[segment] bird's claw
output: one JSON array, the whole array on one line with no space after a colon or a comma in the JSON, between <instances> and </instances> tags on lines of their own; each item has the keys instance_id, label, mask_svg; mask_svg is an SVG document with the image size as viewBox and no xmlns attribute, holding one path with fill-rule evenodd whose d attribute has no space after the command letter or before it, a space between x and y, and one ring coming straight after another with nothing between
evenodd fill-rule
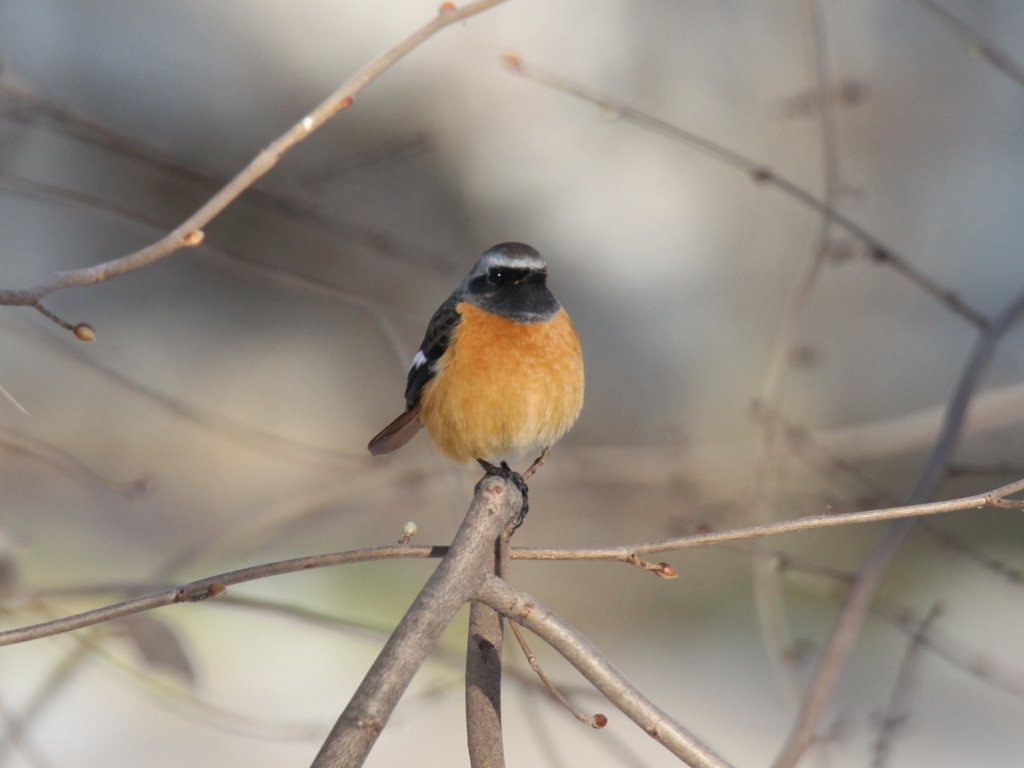
<instances>
[{"instance_id":1,"label":"bird's claw","mask_svg":"<svg viewBox=\"0 0 1024 768\"><path fill-rule=\"evenodd\" d=\"M482 459L476 459L486 474L500 477L514 484L520 492L522 497L522 507L519 515L512 530L516 529L521 526L529 510L528 493L528 486L521 474L511 469L506 461L502 461L500 466L496 466Z\"/></svg>"}]
</instances>

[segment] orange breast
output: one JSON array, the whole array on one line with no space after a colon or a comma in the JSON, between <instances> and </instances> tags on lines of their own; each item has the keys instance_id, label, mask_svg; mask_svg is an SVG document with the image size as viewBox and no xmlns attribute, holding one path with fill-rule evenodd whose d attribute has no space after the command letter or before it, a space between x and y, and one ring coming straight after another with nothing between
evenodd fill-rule
<instances>
[{"instance_id":1,"label":"orange breast","mask_svg":"<svg viewBox=\"0 0 1024 768\"><path fill-rule=\"evenodd\" d=\"M442 454L456 460L513 458L554 443L572 426L582 408L584 385L582 354L579 341L568 315L562 309L549 322L515 323L466 303L457 306L462 318L440 363L438 374L426 384L422 393L420 419Z\"/></svg>"}]
</instances>

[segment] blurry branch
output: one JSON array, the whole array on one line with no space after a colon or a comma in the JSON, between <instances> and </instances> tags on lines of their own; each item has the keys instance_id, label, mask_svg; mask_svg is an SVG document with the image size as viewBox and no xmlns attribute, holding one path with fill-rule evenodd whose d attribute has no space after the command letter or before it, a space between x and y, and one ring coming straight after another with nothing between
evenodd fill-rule
<instances>
[{"instance_id":1,"label":"blurry branch","mask_svg":"<svg viewBox=\"0 0 1024 768\"><path fill-rule=\"evenodd\" d=\"M316 467L354 466L365 462L362 455L312 445L264 430L163 393L100 363L74 347L57 340L39 329L0 317L0 326L42 343L57 354L71 359L87 367L118 386L130 391L174 416L245 448L270 457Z\"/></svg>"},{"instance_id":2,"label":"blurry branch","mask_svg":"<svg viewBox=\"0 0 1024 768\"><path fill-rule=\"evenodd\" d=\"M797 719L782 750L774 763L774 768L792 768L815 739L819 724L824 715L845 662L858 636L875 594L890 564L913 529L913 518L907 518L894 523L879 542L857 573L838 621L832 632L823 655L803 698ZM909 505L919 504L936 493L956 452L971 401L1003 337L1024 315L1024 293L1020 293L981 334L962 371L960 379L947 407L945 421L926 465L908 500ZM1004 501L993 499L993 505L1004 506Z\"/></svg>"},{"instance_id":3,"label":"blurry branch","mask_svg":"<svg viewBox=\"0 0 1024 768\"><path fill-rule=\"evenodd\" d=\"M58 272L27 288L0 290L0 304L32 306L60 322L41 307L40 300L53 292L73 287L87 286L108 280L146 266L184 247L199 245L203 239L202 229L244 191L274 167L284 154L341 110L351 105L354 96L366 85L404 56L441 29L498 4L505 0L478 0L459 8L446 2L435 18L360 70L306 116L263 150L237 175L195 212L163 238L131 254L87 268Z\"/></svg>"},{"instance_id":4,"label":"blurry branch","mask_svg":"<svg viewBox=\"0 0 1024 768\"><path fill-rule=\"evenodd\" d=\"M559 750L558 741L552 732L552 726L547 715L539 705L542 698L531 691L524 691L519 700L521 715L525 721L527 728L531 731L534 743L543 757L542 764L549 768L571 768L562 756ZM646 762L636 761L634 764L635 768L646 768ZM545 696L545 704L549 701Z\"/></svg>"},{"instance_id":5,"label":"blurry branch","mask_svg":"<svg viewBox=\"0 0 1024 768\"><path fill-rule=\"evenodd\" d=\"M921 6L945 23L958 39L971 51L987 61L997 69L1012 79L1020 86L1024 87L1024 68L1010 55L977 33L974 29L932 0L914 0Z\"/></svg>"},{"instance_id":6,"label":"blurry branch","mask_svg":"<svg viewBox=\"0 0 1024 768\"><path fill-rule=\"evenodd\" d=\"M919 642L944 661L991 686L1020 699L1024 699L1024 679L1019 670L1006 669L990 656L976 651L941 634L930 625L927 632L920 632L921 621L908 611L889 608L882 606L876 606L872 609L910 635L917 633Z\"/></svg>"},{"instance_id":7,"label":"blurry branch","mask_svg":"<svg viewBox=\"0 0 1024 768\"><path fill-rule=\"evenodd\" d=\"M919 643L938 658L983 683L1020 699L1024 699L1024 676L1018 671L1005 668L990 657L950 638L942 635L934 626L929 626L926 633L921 632L922 620L913 609L876 600L871 609L871 614L911 637L916 637ZM842 600L853 581L854 574L824 565L781 551L771 551L781 575L791 577L797 575L827 581L832 587L829 591ZM746 553L750 552L749 548L741 546L728 547Z\"/></svg>"},{"instance_id":8,"label":"blurry branch","mask_svg":"<svg viewBox=\"0 0 1024 768\"><path fill-rule=\"evenodd\" d=\"M772 519L771 473L781 425L781 402L784 384L798 347L807 305L828 257L832 221L823 216L815 248L784 309L782 323L776 338L756 408L757 426L754 466L750 495L756 521ZM798 702L801 677L797 655L793 651L793 638L785 608L781 579L770 558L760 556L755 546L752 564L755 603L765 645L781 684L793 703ZM833 90L824 13L820 0L805 0L810 21L814 68L815 92L820 95L821 146L824 207L837 209L840 180L837 128L834 106L828 95Z\"/></svg>"},{"instance_id":9,"label":"blurry branch","mask_svg":"<svg viewBox=\"0 0 1024 768\"><path fill-rule=\"evenodd\" d=\"M874 746L874 753L872 768L884 768L888 764L895 738L904 727L910 716L910 707L916 685L919 668L927 634L941 612L941 605L936 603L912 633L911 640L898 673L889 702L881 718L879 733Z\"/></svg>"},{"instance_id":10,"label":"blurry branch","mask_svg":"<svg viewBox=\"0 0 1024 768\"><path fill-rule=\"evenodd\" d=\"M560 453L559 473L551 477L557 482L568 484L594 480L631 485L659 485L696 478L708 483L714 478L735 478L739 457L749 455L749 440L729 440L690 446L612 446L568 448ZM825 430L803 431L806 440L838 462L846 463L895 456L933 445L941 428L946 407L939 405L925 408L892 418ZM965 426L965 435L982 434L1024 421L1024 384L1019 383L986 390L972 400ZM802 428L793 427L792 437L797 438Z\"/></svg>"},{"instance_id":11,"label":"blurry branch","mask_svg":"<svg viewBox=\"0 0 1024 768\"><path fill-rule=\"evenodd\" d=\"M17 714L12 716L8 725L6 737L0 744L0 765L5 764L15 749L19 749L29 729L36 719L44 710L67 686L89 656L89 649L79 642L72 650L65 654L46 676Z\"/></svg>"},{"instance_id":12,"label":"blurry branch","mask_svg":"<svg viewBox=\"0 0 1024 768\"><path fill-rule=\"evenodd\" d=\"M951 464L947 473L947 477L999 475L1008 475L1015 476L1024 474L1024 464L1009 462L996 462L989 464L956 463Z\"/></svg>"},{"instance_id":13,"label":"blurry branch","mask_svg":"<svg viewBox=\"0 0 1024 768\"><path fill-rule=\"evenodd\" d=\"M410 314L403 310L369 298L322 279L309 277L279 266L265 264L231 249L205 243L193 251L199 261L222 271L281 289L345 303L362 309L376 325L393 350L404 372L411 355L389 315L395 314ZM172 225L166 222L91 195L9 174L0 173L0 190L28 198L50 202L69 203L86 207L160 231L165 231Z\"/></svg>"},{"instance_id":14,"label":"blurry branch","mask_svg":"<svg viewBox=\"0 0 1024 768\"><path fill-rule=\"evenodd\" d=\"M918 521L918 527L935 537L940 545L966 557L975 563L1015 585L1024 585L1024 572L1019 568L1014 567L975 548L962 538L951 532L947 531L923 521Z\"/></svg>"},{"instance_id":15,"label":"blurry branch","mask_svg":"<svg viewBox=\"0 0 1024 768\"><path fill-rule=\"evenodd\" d=\"M426 134L419 132L411 135L385 142L380 145L339 160L325 163L314 172L308 173L292 182L293 188L300 188L305 192L315 191L347 175L358 171L368 166L377 165L384 161L391 161L421 154L431 148Z\"/></svg>"},{"instance_id":16,"label":"blurry branch","mask_svg":"<svg viewBox=\"0 0 1024 768\"><path fill-rule=\"evenodd\" d=\"M1024 500L1009 500L1007 496L1024 491L1024 479L987 492L957 499L885 509L829 515L820 515L743 528L605 548L511 548L509 558L523 560L612 561L630 564L640 555L671 551L848 524L874 522L988 507L1024 508ZM0 646L24 642L67 632L143 611L178 603L197 602L222 594L228 586L284 574L331 566L388 559L444 557L450 549L444 546L392 545L308 556L252 566L208 577L100 608L47 622L0 632ZM75 594L85 594L83 589L74 589ZM107 586L95 592L112 591Z\"/></svg>"},{"instance_id":17,"label":"blurry branch","mask_svg":"<svg viewBox=\"0 0 1024 768\"><path fill-rule=\"evenodd\" d=\"M891 267L980 329L988 328L988 318L961 299L957 293L941 285L911 264L907 259L890 248L855 221L826 203L804 188L770 168L715 142L643 112L598 91L546 70L525 63L515 55L507 55L504 60L510 70L530 80L589 101L614 116L700 149L726 164L746 173L756 183L770 185L831 221L863 244L872 260Z\"/></svg>"},{"instance_id":18,"label":"blurry branch","mask_svg":"<svg viewBox=\"0 0 1024 768\"><path fill-rule=\"evenodd\" d=\"M502 531L518 517L524 498L510 481L486 474L476 486L474 499L449 549L391 635L328 736L313 763L313 768L354 768L362 764L409 683L459 609L473 597L493 568L495 543Z\"/></svg>"},{"instance_id":19,"label":"blurry branch","mask_svg":"<svg viewBox=\"0 0 1024 768\"><path fill-rule=\"evenodd\" d=\"M572 664L619 709L642 728L646 733L694 768L728 768L728 764L649 700L612 666L586 638L541 602L530 596L513 588L499 578L490 576L474 597L486 603L513 621L526 627L543 639Z\"/></svg>"},{"instance_id":20,"label":"blurry branch","mask_svg":"<svg viewBox=\"0 0 1024 768\"><path fill-rule=\"evenodd\" d=\"M29 768L51 768L52 764L45 756L36 744L31 741L27 734L22 733L21 738L16 740L12 739L13 746L17 749ZM0 699L0 722L10 735L16 726L14 717L5 702Z\"/></svg>"},{"instance_id":21,"label":"blurry branch","mask_svg":"<svg viewBox=\"0 0 1024 768\"><path fill-rule=\"evenodd\" d=\"M94 485L128 498L133 498L145 494L150 487L146 478L139 478L133 481L121 482L105 477L68 452L58 447L12 430L0 427L0 448L16 455L22 455L32 460L37 461L77 481L90 485Z\"/></svg>"},{"instance_id":22,"label":"blurry branch","mask_svg":"<svg viewBox=\"0 0 1024 768\"><path fill-rule=\"evenodd\" d=\"M215 190L223 186L225 180L203 172L159 153L147 146L128 137L116 133L74 112L56 104L9 74L0 71L0 95L21 104L13 108L0 108L0 118L44 128L54 127L59 134L141 162L207 188ZM245 200L265 210L274 211L301 221L315 229L351 243L366 247L384 256L410 261L434 263L443 267L449 266L443 260L418 248L400 242L385 233L329 217L301 197L250 187L245 194ZM348 162L356 166L370 162L369 151ZM385 148L376 151L379 158L384 158Z\"/></svg>"},{"instance_id":23,"label":"blurry branch","mask_svg":"<svg viewBox=\"0 0 1024 768\"><path fill-rule=\"evenodd\" d=\"M323 726L321 722L270 719L255 716L220 706L198 696L189 688L155 674L149 665L142 666L115 655L98 637L80 642L79 646L88 651L91 657L107 665L126 677L133 687L133 691L148 694L153 703L175 715L214 730L266 741L316 743L322 736Z\"/></svg>"}]
</instances>

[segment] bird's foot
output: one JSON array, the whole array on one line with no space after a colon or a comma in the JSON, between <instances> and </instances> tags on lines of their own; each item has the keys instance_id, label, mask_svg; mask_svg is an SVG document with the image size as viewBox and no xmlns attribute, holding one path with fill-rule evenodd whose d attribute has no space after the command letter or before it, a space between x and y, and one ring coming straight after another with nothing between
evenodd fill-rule
<instances>
[{"instance_id":1,"label":"bird's foot","mask_svg":"<svg viewBox=\"0 0 1024 768\"><path fill-rule=\"evenodd\" d=\"M523 522L529 510L528 493L528 485L521 474L511 469L506 461L502 461L500 466L496 466L482 459L476 459L487 475L492 475L500 477L514 484L520 492L522 497L522 507L519 515L512 530L517 529Z\"/></svg>"}]
</instances>

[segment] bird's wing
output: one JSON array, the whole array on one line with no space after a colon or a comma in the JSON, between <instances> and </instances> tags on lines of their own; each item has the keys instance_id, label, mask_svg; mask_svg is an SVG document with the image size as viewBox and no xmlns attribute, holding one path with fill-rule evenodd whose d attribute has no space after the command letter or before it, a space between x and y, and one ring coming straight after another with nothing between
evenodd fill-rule
<instances>
[{"instance_id":1,"label":"bird's wing","mask_svg":"<svg viewBox=\"0 0 1024 768\"><path fill-rule=\"evenodd\" d=\"M454 331L461 319L457 306L457 300L452 296L437 310L428 325L421 347L415 356L408 374L407 387L405 393L407 408L410 409L418 403L423 387L437 374L437 363L447 349L451 341Z\"/></svg>"}]
</instances>

